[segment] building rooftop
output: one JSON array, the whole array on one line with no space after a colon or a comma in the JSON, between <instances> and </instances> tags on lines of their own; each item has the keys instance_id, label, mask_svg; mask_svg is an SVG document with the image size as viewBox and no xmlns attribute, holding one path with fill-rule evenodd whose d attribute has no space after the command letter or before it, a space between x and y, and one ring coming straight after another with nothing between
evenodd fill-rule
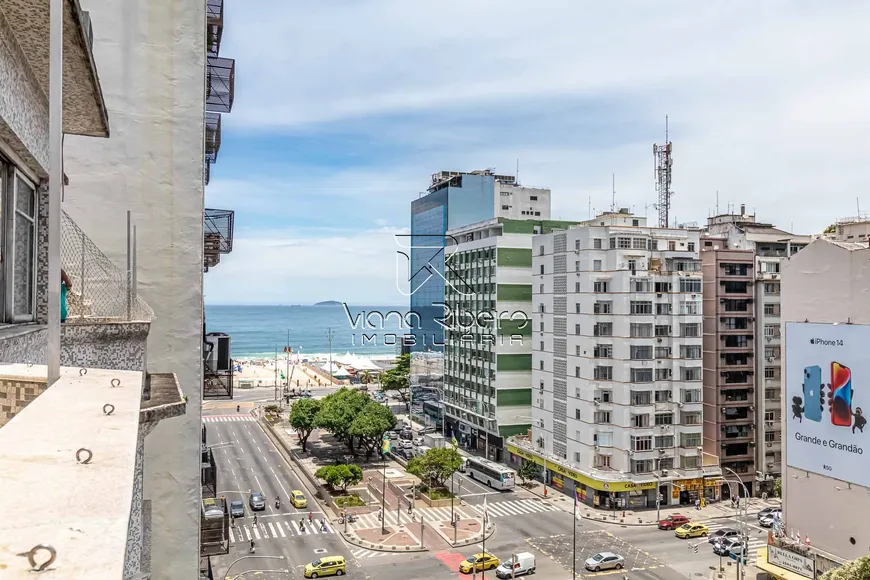
<instances>
[{"instance_id":1,"label":"building rooftop","mask_svg":"<svg viewBox=\"0 0 870 580\"><path fill-rule=\"evenodd\" d=\"M63 367L59 380L31 402L0 430L0 487L9 506L0 529L0 569L5 580L34 579L26 554L39 545L51 546L56 558L48 567L56 578L125 578L125 561L134 494L143 376L141 372L73 368ZM45 365L0 365L0 381L45 382ZM50 552L42 548L33 554L38 565L48 560Z\"/></svg>"}]
</instances>

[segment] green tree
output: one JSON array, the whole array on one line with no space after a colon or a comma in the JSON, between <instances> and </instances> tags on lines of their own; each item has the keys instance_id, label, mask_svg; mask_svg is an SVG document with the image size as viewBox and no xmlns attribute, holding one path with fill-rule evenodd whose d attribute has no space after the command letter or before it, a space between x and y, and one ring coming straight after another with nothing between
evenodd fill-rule
<instances>
[{"instance_id":1,"label":"green tree","mask_svg":"<svg viewBox=\"0 0 870 580\"><path fill-rule=\"evenodd\" d=\"M540 473L540 466L535 462L524 459L517 473L521 480L524 486L527 482L527 481L535 479Z\"/></svg>"},{"instance_id":2,"label":"green tree","mask_svg":"<svg viewBox=\"0 0 870 580\"><path fill-rule=\"evenodd\" d=\"M343 492L346 492L348 486L352 486L357 484L363 480L363 472L361 468L354 464L340 464L321 467L315 473L315 477L322 480L332 489L339 489Z\"/></svg>"},{"instance_id":3,"label":"green tree","mask_svg":"<svg viewBox=\"0 0 870 580\"><path fill-rule=\"evenodd\" d=\"M364 449L366 461L369 461L373 453L380 447L384 434L395 427L397 420L393 413L386 407L370 400L368 404L363 408L350 425L348 432L350 436L356 437L359 444Z\"/></svg>"},{"instance_id":4,"label":"green tree","mask_svg":"<svg viewBox=\"0 0 870 580\"><path fill-rule=\"evenodd\" d=\"M297 431L302 447L303 452L307 451L307 442L311 433L316 426L316 418L320 409L321 405L320 401L312 398L298 400L292 405L289 415L289 424Z\"/></svg>"},{"instance_id":5,"label":"green tree","mask_svg":"<svg viewBox=\"0 0 870 580\"><path fill-rule=\"evenodd\" d=\"M345 443L351 453L355 454L354 437L349 430L354 420L359 414L371 401L367 395L355 389L350 389L344 387L324 398L321 403L321 408L315 419L316 426L325 429L331 433L338 439Z\"/></svg>"},{"instance_id":6,"label":"green tree","mask_svg":"<svg viewBox=\"0 0 870 580\"><path fill-rule=\"evenodd\" d=\"M381 385L382 391L395 391L403 402L407 405L410 399L410 393L409 389L410 381L410 354L402 354L397 358L395 366L382 374Z\"/></svg>"},{"instance_id":7,"label":"green tree","mask_svg":"<svg viewBox=\"0 0 870 580\"><path fill-rule=\"evenodd\" d=\"M360 378L360 383L364 385L368 385L371 381L371 374L370 372L366 370L361 373Z\"/></svg>"},{"instance_id":8,"label":"green tree","mask_svg":"<svg viewBox=\"0 0 870 580\"><path fill-rule=\"evenodd\" d=\"M831 233L835 233L837 228L836 229L836 224L831 224L823 230L823 233L827 234Z\"/></svg>"},{"instance_id":9,"label":"green tree","mask_svg":"<svg viewBox=\"0 0 870 580\"><path fill-rule=\"evenodd\" d=\"M774 497L782 498L782 479L777 477L774 481L773 492Z\"/></svg>"},{"instance_id":10,"label":"green tree","mask_svg":"<svg viewBox=\"0 0 870 580\"><path fill-rule=\"evenodd\" d=\"M421 456L413 458L408 462L407 471L418 477L432 488L443 487L443 483L455 472L460 468L463 458L454 447L443 447L429 450Z\"/></svg>"},{"instance_id":11,"label":"green tree","mask_svg":"<svg viewBox=\"0 0 870 580\"><path fill-rule=\"evenodd\" d=\"M821 580L865 580L870 578L870 556L864 556L837 568L827 571L821 578Z\"/></svg>"}]
</instances>

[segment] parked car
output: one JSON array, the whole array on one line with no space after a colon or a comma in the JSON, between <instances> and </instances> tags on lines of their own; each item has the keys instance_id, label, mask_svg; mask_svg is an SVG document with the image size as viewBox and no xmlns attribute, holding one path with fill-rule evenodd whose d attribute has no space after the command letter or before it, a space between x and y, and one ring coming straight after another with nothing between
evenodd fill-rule
<instances>
[{"instance_id":1,"label":"parked car","mask_svg":"<svg viewBox=\"0 0 870 580\"><path fill-rule=\"evenodd\" d=\"M250 494L249 502L250 508L255 511L260 511L265 510L266 505L266 501L265 497L263 493L259 491L255 491Z\"/></svg>"},{"instance_id":2,"label":"parked car","mask_svg":"<svg viewBox=\"0 0 870 580\"><path fill-rule=\"evenodd\" d=\"M666 518L659 521L658 528L664 530L673 530L687 523L690 521L688 517L683 515L677 514L672 514Z\"/></svg>"},{"instance_id":3,"label":"parked car","mask_svg":"<svg viewBox=\"0 0 870 580\"><path fill-rule=\"evenodd\" d=\"M594 555L586 560L584 565L587 570L598 572L602 570L617 569L623 568L625 562L623 556L610 552L602 552Z\"/></svg>"},{"instance_id":4,"label":"parked car","mask_svg":"<svg viewBox=\"0 0 870 580\"><path fill-rule=\"evenodd\" d=\"M500 564L496 569L496 575L498 578L505 579L527 574L534 574L536 569L535 556L528 552L523 552L515 554L512 558Z\"/></svg>"},{"instance_id":5,"label":"parked car","mask_svg":"<svg viewBox=\"0 0 870 580\"><path fill-rule=\"evenodd\" d=\"M422 437L417 437L412 440L413 445L417 446L421 446L424 442L424 438Z\"/></svg>"},{"instance_id":6,"label":"parked car","mask_svg":"<svg viewBox=\"0 0 870 580\"><path fill-rule=\"evenodd\" d=\"M710 534L708 540L709 543L715 543L719 541L723 541L729 539L740 536L740 533L736 529L730 528L721 528Z\"/></svg>"},{"instance_id":7,"label":"parked car","mask_svg":"<svg viewBox=\"0 0 870 580\"><path fill-rule=\"evenodd\" d=\"M713 548L714 554L721 556L728 556L731 554L739 555L743 553L744 542L739 538L733 538L714 543Z\"/></svg>"},{"instance_id":8,"label":"parked car","mask_svg":"<svg viewBox=\"0 0 870 580\"><path fill-rule=\"evenodd\" d=\"M684 524L675 530L675 536L681 539L685 539L697 537L707 536L709 531L706 525L691 522Z\"/></svg>"},{"instance_id":9,"label":"parked car","mask_svg":"<svg viewBox=\"0 0 870 580\"><path fill-rule=\"evenodd\" d=\"M402 440L401 443L401 447L402 449L406 449L408 450L413 449L414 446L412 442L408 440Z\"/></svg>"},{"instance_id":10,"label":"parked car","mask_svg":"<svg viewBox=\"0 0 870 580\"><path fill-rule=\"evenodd\" d=\"M390 431L388 434L389 439L391 440L395 440L399 438L399 433L395 431Z\"/></svg>"},{"instance_id":11,"label":"parked car","mask_svg":"<svg viewBox=\"0 0 870 580\"><path fill-rule=\"evenodd\" d=\"M436 427L431 426L427 426L418 430L418 435L421 435L428 434L436 432Z\"/></svg>"},{"instance_id":12,"label":"parked car","mask_svg":"<svg viewBox=\"0 0 870 580\"><path fill-rule=\"evenodd\" d=\"M244 503L239 500L235 500L231 502L230 510L233 517L245 517L245 512Z\"/></svg>"},{"instance_id":13,"label":"parked car","mask_svg":"<svg viewBox=\"0 0 870 580\"><path fill-rule=\"evenodd\" d=\"M399 436L400 436L400 439L405 440L412 441L414 436L412 431L402 431Z\"/></svg>"}]
</instances>

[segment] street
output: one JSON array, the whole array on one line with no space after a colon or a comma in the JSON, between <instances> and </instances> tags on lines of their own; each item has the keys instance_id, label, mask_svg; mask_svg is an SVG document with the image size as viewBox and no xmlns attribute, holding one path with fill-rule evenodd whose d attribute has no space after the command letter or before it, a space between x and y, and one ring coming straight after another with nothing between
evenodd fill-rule
<instances>
[{"instance_id":1,"label":"street","mask_svg":"<svg viewBox=\"0 0 870 580\"><path fill-rule=\"evenodd\" d=\"M305 564L325 555L340 555L346 557L349 579L430 580L457 578L459 561L483 549L481 543L454 549L446 540L452 535L450 506L434 508L416 506L417 515L439 529L440 540L426 545L429 551L405 554L380 551L347 544L331 523L321 524L324 514L313 493L274 445L250 412L258 403L267 405L265 389L255 389L246 399L206 403L203 419L218 468L218 493L229 501L240 500L245 504L245 517L237 519L231 530L230 554L213 558L218 578L249 572L263 578L300 577ZM556 492L545 499L521 487L501 493L456 472L448 483L460 500L451 507L460 519L482 521L485 507L487 520L495 524L495 532L486 541L485 550L504 560L518 552L532 552L536 558L537 573L546 578L572 578L572 516L570 499ZM720 564L706 538L680 540L670 531L663 531L651 526L632 526L582 519L576 521L576 576L589 578L625 572L631 580L674 580L705 577ZM625 557L625 570L596 572L584 569L584 560L601 551L613 551ZM766 530L757 526L754 515L750 513L750 565L756 548L766 543ZM261 491L267 499L265 510L257 512L256 526L249 503L250 491ZM308 520L309 509L296 509L289 501L291 490L301 490L308 499L312 520ZM711 533L722 527L738 527L734 518L708 521ZM725 577L736 573L736 565L729 566L724 558ZM256 544L255 558L248 558L251 538ZM275 497L281 497L281 509L275 509ZM374 520L377 514L368 514L362 517ZM494 572L487 572L486 577L494 579ZM685 513L691 517L691 507Z\"/></svg>"}]
</instances>

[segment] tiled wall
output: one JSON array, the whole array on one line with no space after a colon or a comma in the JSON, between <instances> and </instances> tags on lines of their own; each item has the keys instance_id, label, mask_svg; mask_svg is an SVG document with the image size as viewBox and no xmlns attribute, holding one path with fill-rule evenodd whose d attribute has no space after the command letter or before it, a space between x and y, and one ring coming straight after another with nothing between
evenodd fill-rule
<instances>
[{"instance_id":1,"label":"tiled wall","mask_svg":"<svg viewBox=\"0 0 870 580\"><path fill-rule=\"evenodd\" d=\"M146 340L150 327L150 323L127 323L64 324L61 328L61 365L66 366L120 370L132 370L144 372L146 364Z\"/></svg>"},{"instance_id":2,"label":"tiled wall","mask_svg":"<svg viewBox=\"0 0 870 580\"><path fill-rule=\"evenodd\" d=\"M5 334L0 340L0 363L45 364L45 353L46 331L44 326L28 325L21 325L13 331L4 330Z\"/></svg>"},{"instance_id":3,"label":"tiled wall","mask_svg":"<svg viewBox=\"0 0 870 580\"><path fill-rule=\"evenodd\" d=\"M42 180L37 189L37 249L36 278L36 322L40 324L46 324L48 311L47 304L48 245L48 207L49 203L48 180ZM58 279L58 288L62 282Z\"/></svg>"},{"instance_id":4,"label":"tiled wall","mask_svg":"<svg viewBox=\"0 0 870 580\"><path fill-rule=\"evenodd\" d=\"M0 428L4 425L46 389L45 382L34 381L31 377L24 378L8 377L0 377Z\"/></svg>"}]
</instances>

